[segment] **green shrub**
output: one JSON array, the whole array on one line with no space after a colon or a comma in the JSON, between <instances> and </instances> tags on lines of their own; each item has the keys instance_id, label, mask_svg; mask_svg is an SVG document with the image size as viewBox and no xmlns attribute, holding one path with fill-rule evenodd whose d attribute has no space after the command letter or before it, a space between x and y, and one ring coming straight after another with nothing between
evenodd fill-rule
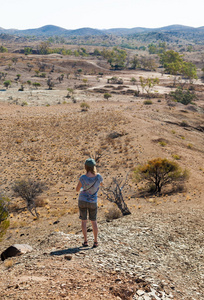
<instances>
[{"instance_id":1,"label":"green shrub","mask_svg":"<svg viewBox=\"0 0 204 300\"><path fill-rule=\"evenodd\" d=\"M138 182L143 181L145 181L155 194L157 193L161 193L162 188L166 185L178 181L182 182L188 178L188 174L187 170L182 170L176 162L165 159L157 158L149 161L145 164L139 166L135 169L134 174L135 178Z\"/></svg>"},{"instance_id":2,"label":"green shrub","mask_svg":"<svg viewBox=\"0 0 204 300\"><path fill-rule=\"evenodd\" d=\"M172 154L172 157L176 160L180 160L181 159L179 155L175 154Z\"/></svg>"},{"instance_id":3,"label":"green shrub","mask_svg":"<svg viewBox=\"0 0 204 300\"><path fill-rule=\"evenodd\" d=\"M168 144L164 141L159 141L159 144L163 147L164 147Z\"/></svg>"},{"instance_id":4,"label":"green shrub","mask_svg":"<svg viewBox=\"0 0 204 300\"><path fill-rule=\"evenodd\" d=\"M179 102L185 105L187 105L191 103L192 103L193 100L196 99L196 95L188 89L186 90L180 87L178 87L175 91L171 92L170 93L169 95L177 102Z\"/></svg>"},{"instance_id":5,"label":"green shrub","mask_svg":"<svg viewBox=\"0 0 204 300\"><path fill-rule=\"evenodd\" d=\"M187 146L188 149L192 149L193 147L193 146L190 142Z\"/></svg>"},{"instance_id":6,"label":"green shrub","mask_svg":"<svg viewBox=\"0 0 204 300\"><path fill-rule=\"evenodd\" d=\"M108 93L105 93L104 96L104 97L107 101L111 96L112 98L112 95Z\"/></svg>"},{"instance_id":7,"label":"green shrub","mask_svg":"<svg viewBox=\"0 0 204 300\"><path fill-rule=\"evenodd\" d=\"M82 109L82 111L88 111L88 110L90 107L88 103L84 102L83 101L80 105L80 106Z\"/></svg>"},{"instance_id":8,"label":"green shrub","mask_svg":"<svg viewBox=\"0 0 204 300\"><path fill-rule=\"evenodd\" d=\"M11 81L9 80L5 80L7 81L3 81L5 82L3 83L6 88L7 88L11 85Z\"/></svg>"},{"instance_id":9,"label":"green shrub","mask_svg":"<svg viewBox=\"0 0 204 300\"><path fill-rule=\"evenodd\" d=\"M0 195L0 240L6 232L7 228L8 228L10 223L8 218L9 218L8 206L9 200L8 198L3 196L4 195Z\"/></svg>"},{"instance_id":10,"label":"green shrub","mask_svg":"<svg viewBox=\"0 0 204 300\"><path fill-rule=\"evenodd\" d=\"M6 47L2 46L0 46L0 53L4 53L9 51L8 50Z\"/></svg>"},{"instance_id":11,"label":"green shrub","mask_svg":"<svg viewBox=\"0 0 204 300\"><path fill-rule=\"evenodd\" d=\"M46 73L44 72L40 74L41 79L42 78L46 78Z\"/></svg>"},{"instance_id":12,"label":"green shrub","mask_svg":"<svg viewBox=\"0 0 204 300\"><path fill-rule=\"evenodd\" d=\"M27 55L32 54L32 48L28 47L25 47L24 50L24 54Z\"/></svg>"},{"instance_id":13,"label":"green shrub","mask_svg":"<svg viewBox=\"0 0 204 300\"><path fill-rule=\"evenodd\" d=\"M145 105L149 105L153 104L152 100L146 100L142 103Z\"/></svg>"},{"instance_id":14,"label":"green shrub","mask_svg":"<svg viewBox=\"0 0 204 300\"><path fill-rule=\"evenodd\" d=\"M35 82L32 84L36 89L41 86L41 84L37 82Z\"/></svg>"}]
</instances>

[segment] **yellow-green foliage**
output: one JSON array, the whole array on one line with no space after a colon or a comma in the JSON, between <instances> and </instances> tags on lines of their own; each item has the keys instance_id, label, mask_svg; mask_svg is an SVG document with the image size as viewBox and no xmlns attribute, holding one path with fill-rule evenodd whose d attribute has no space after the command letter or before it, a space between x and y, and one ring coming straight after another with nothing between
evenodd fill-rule
<instances>
[{"instance_id":1,"label":"yellow-green foliage","mask_svg":"<svg viewBox=\"0 0 204 300\"><path fill-rule=\"evenodd\" d=\"M9 200L8 198L4 197L1 194L0 199L0 241L1 239L5 233L7 229L8 228L10 223L8 219L9 215L9 213L7 207Z\"/></svg>"},{"instance_id":2,"label":"yellow-green foliage","mask_svg":"<svg viewBox=\"0 0 204 300\"><path fill-rule=\"evenodd\" d=\"M180 160L182 158L180 156L176 154L172 154L172 157L176 160Z\"/></svg>"},{"instance_id":3,"label":"yellow-green foliage","mask_svg":"<svg viewBox=\"0 0 204 300\"><path fill-rule=\"evenodd\" d=\"M159 144L163 147L164 147L168 144L164 141L159 141Z\"/></svg>"},{"instance_id":4,"label":"yellow-green foliage","mask_svg":"<svg viewBox=\"0 0 204 300\"><path fill-rule=\"evenodd\" d=\"M87 111L90 107L88 103L84 102L83 101L80 105L80 107L81 107L83 111Z\"/></svg>"},{"instance_id":5,"label":"yellow-green foliage","mask_svg":"<svg viewBox=\"0 0 204 300\"><path fill-rule=\"evenodd\" d=\"M152 100L146 100L142 103L144 103L144 105L149 105L153 104Z\"/></svg>"},{"instance_id":6,"label":"yellow-green foliage","mask_svg":"<svg viewBox=\"0 0 204 300\"><path fill-rule=\"evenodd\" d=\"M153 189L154 193L160 193L163 186L171 183L175 181L183 181L188 178L188 173L185 169L184 172L179 166L177 162L168 160L168 159L157 158L149 161L145 164L141 165L135 169L134 173L135 177L135 178L138 182L142 181L146 181Z\"/></svg>"}]
</instances>

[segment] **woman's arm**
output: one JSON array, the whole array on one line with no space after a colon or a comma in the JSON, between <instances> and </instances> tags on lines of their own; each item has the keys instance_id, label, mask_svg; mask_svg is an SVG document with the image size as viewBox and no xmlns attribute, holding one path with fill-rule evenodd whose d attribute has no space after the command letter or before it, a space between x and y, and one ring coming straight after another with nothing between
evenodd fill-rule
<instances>
[{"instance_id":1,"label":"woman's arm","mask_svg":"<svg viewBox=\"0 0 204 300\"><path fill-rule=\"evenodd\" d=\"M76 188L76 192L79 192L82 186L82 183L79 181Z\"/></svg>"}]
</instances>

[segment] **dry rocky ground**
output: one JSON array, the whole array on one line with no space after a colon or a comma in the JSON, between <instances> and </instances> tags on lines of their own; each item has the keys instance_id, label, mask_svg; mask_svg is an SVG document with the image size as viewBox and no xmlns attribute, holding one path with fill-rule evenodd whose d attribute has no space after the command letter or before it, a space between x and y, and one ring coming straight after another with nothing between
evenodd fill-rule
<instances>
[{"instance_id":1,"label":"dry rocky ground","mask_svg":"<svg viewBox=\"0 0 204 300\"><path fill-rule=\"evenodd\" d=\"M125 94L113 93L110 101L104 101L103 93L94 93L93 88L104 88L110 75L109 71L98 81L95 75L89 75L89 87L85 90L75 89L76 104L66 98L67 92L65 83L51 91L45 89L18 91L17 84L5 91L0 91L1 157L1 190L11 198L10 217L11 224L0 246L0 253L12 244L28 244L33 247L33 251L24 255L7 260L0 264L0 299L143 299L204 299L204 277L203 230L204 226L203 209L204 142L203 135L203 85L199 83L198 99L195 106L178 104L174 106L168 106L163 96L152 99L152 105L144 105L144 99ZM84 161L89 155L93 156L98 150L103 154L98 165L98 171L103 175L106 186L115 175L122 179L130 171L124 195L132 215L106 222L106 212L114 210L114 205L106 200L103 193L99 192L99 248L92 249L92 232L89 226L89 248L81 248L82 238L78 216L75 188L78 179L83 170ZM181 167L190 170L190 177L183 189L172 192L168 189L164 190L162 196L154 196L142 193L144 186L140 184L136 185L132 178L132 169L138 164L157 157L176 159ZM37 221L24 209L25 205L21 200L13 197L11 188L15 180L28 177L43 180L48 184L48 189L38 201L40 217ZM130 87L130 77L142 75L135 71L135 73L122 72L118 74ZM167 92L169 76L160 79L162 84L156 89L162 93ZM80 104L83 100L91 106L87 112L81 111ZM115 132L120 133L116 139L110 139L109 134ZM72 79L69 84L73 87L76 82ZM28 105L20 106L25 100ZM30 75L25 72L25 77ZM91 68L95 68L93 62Z\"/></svg>"}]
</instances>

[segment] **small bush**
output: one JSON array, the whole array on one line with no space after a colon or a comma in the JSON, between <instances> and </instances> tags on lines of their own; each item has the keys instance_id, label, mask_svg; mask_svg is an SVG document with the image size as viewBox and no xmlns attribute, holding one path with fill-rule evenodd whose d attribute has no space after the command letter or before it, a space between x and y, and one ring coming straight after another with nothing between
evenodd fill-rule
<instances>
[{"instance_id":1,"label":"small bush","mask_svg":"<svg viewBox=\"0 0 204 300\"><path fill-rule=\"evenodd\" d=\"M180 87L178 87L175 91L171 92L170 93L169 95L177 102L179 102L185 105L187 105L191 103L192 103L193 100L196 99L196 95L192 92L189 90L185 90Z\"/></svg>"},{"instance_id":2,"label":"small bush","mask_svg":"<svg viewBox=\"0 0 204 300\"><path fill-rule=\"evenodd\" d=\"M21 104L21 106L27 106L29 104L25 101L24 100Z\"/></svg>"},{"instance_id":3,"label":"small bush","mask_svg":"<svg viewBox=\"0 0 204 300\"><path fill-rule=\"evenodd\" d=\"M3 83L6 88L7 88L11 85L11 81L9 80L5 80L7 81L3 81L5 82Z\"/></svg>"},{"instance_id":4,"label":"small bush","mask_svg":"<svg viewBox=\"0 0 204 300\"><path fill-rule=\"evenodd\" d=\"M36 208L37 207L44 207L49 204L49 200L47 199L43 199L45 198L38 197L35 201Z\"/></svg>"},{"instance_id":5,"label":"small bush","mask_svg":"<svg viewBox=\"0 0 204 300\"><path fill-rule=\"evenodd\" d=\"M187 146L188 149L192 149L193 147L193 146L190 142Z\"/></svg>"},{"instance_id":6,"label":"small bush","mask_svg":"<svg viewBox=\"0 0 204 300\"><path fill-rule=\"evenodd\" d=\"M105 93L104 96L104 97L107 101L111 96L112 98L112 95L108 93Z\"/></svg>"},{"instance_id":7,"label":"small bush","mask_svg":"<svg viewBox=\"0 0 204 300\"><path fill-rule=\"evenodd\" d=\"M119 78L115 76L114 77L107 79L107 83L116 84L123 84L123 79L121 78Z\"/></svg>"},{"instance_id":8,"label":"small bush","mask_svg":"<svg viewBox=\"0 0 204 300\"><path fill-rule=\"evenodd\" d=\"M10 223L8 219L9 215L8 208L9 199L8 198L3 196L4 195L0 195L0 240L6 232L7 228L9 227Z\"/></svg>"},{"instance_id":9,"label":"small bush","mask_svg":"<svg viewBox=\"0 0 204 300\"><path fill-rule=\"evenodd\" d=\"M36 89L41 86L41 84L37 82L35 82L32 84Z\"/></svg>"},{"instance_id":10,"label":"small bush","mask_svg":"<svg viewBox=\"0 0 204 300\"><path fill-rule=\"evenodd\" d=\"M178 181L182 182L186 180L188 178L188 174L187 170L182 170L176 162L165 159L157 158L147 162L147 163L136 168L134 172L135 179L139 182L142 181L146 181L149 187L151 187L151 191L155 193L155 194L160 193L164 185L171 184L174 182Z\"/></svg>"},{"instance_id":11,"label":"small bush","mask_svg":"<svg viewBox=\"0 0 204 300\"><path fill-rule=\"evenodd\" d=\"M180 124L180 126L184 127L188 127L189 126L187 122L186 121L182 121Z\"/></svg>"},{"instance_id":12,"label":"small bush","mask_svg":"<svg viewBox=\"0 0 204 300\"><path fill-rule=\"evenodd\" d=\"M152 100L146 100L142 103L145 105L149 105L153 104Z\"/></svg>"},{"instance_id":13,"label":"small bush","mask_svg":"<svg viewBox=\"0 0 204 300\"><path fill-rule=\"evenodd\" d=\"M90 107L88 103L84 102L83 101L80 105L80 106L82 109L82 111L88 111L88 110Z\"/></svg>"},{"instance_id":14,"label":"small bush","mask_svg":"<svg viewBox=\"0 0 204 300\"><path fill-rule=\"evenodd\" d=\"M181 159L179 155L175 154L173 154L172 157L176 160L180 160Z\"/></svg>"},{"instance_id":15,"label":"small bush","mask_svg":"<svg viewBox=\"0 0 204 300\"><path fill-rule=\"evenodd\" d=\"M163 147L164 147L168 144L164 141L159 141L159 144Z\"/></svg>"},{"instance_id":16,"label":"small bush","mask_svg":"<svg viewBox=\"0 0 204 300\"><path fill-rule=\"evenodd\" d=\"M26 201L27 209L29 210L32 215L38 217L38 214L36 210L36 205L35 201L38 196L46 189L46 187L45 183L39 181L35 181L31 179L26 180L22 180L16 181L13 187L12 188L14 192L14 196L15 195L22 198L22 199ZM34 215L33 210L33 208L35 213Z\"/></svg>"}]
</instances>

